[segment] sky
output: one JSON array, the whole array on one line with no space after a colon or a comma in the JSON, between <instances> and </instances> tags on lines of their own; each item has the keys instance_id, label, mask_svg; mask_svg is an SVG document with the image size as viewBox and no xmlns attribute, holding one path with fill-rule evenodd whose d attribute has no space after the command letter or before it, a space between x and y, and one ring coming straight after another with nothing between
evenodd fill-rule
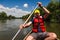
<instances>
[{"instance_id":1,"label":"sky","mask_svg":"<svg viewBox=\"0 0 60 40\"><path fill-rule=\"evenodd\" d=\"M36 7L37 3L38 2L42 2L43 7L44 6L47 6L50 1L51 0L0 0L0 12L4 11L5 13L6 11L7 15L12 15L18 17L22 17L24 15L28 14Z\"/></svg>"}]
</instances>

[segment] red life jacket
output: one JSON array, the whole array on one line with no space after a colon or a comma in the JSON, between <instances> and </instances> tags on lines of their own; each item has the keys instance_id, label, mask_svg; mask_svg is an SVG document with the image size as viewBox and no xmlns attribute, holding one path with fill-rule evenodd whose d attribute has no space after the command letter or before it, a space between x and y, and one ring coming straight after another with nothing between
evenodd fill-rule
<instances>
[{"instance_id":1,"label":"red life jacket","mask_svg":"<svg viewBox=\"0 0 60 40\"><path fill-rule=\"evenodd\" d=\"M33 20L33 27L32 31L35 32L39 32L40 29L41 32L45 32L46 30L44 26L44 21L41 15L39 18L36 18L36 16ZM38 26L38 24L39 24L39 25ZM39 30L38 31L38 29L39 29Z\"/></svg>"}]
</instances>

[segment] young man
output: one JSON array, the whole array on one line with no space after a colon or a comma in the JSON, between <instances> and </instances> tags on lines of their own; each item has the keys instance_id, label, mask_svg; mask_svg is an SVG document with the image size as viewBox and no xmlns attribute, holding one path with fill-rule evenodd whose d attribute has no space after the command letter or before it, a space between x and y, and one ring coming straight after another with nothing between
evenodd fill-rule
<instances>
[{"instance_id":1,"label":"young man","mask_svg":"<svg viewBox=\"0 0 60 40\"><path fill-rule=\"evenodd\" d=\"M33 25L32 33L25 39L28 40L36 40L37 38L41 38L43 40L43 39L46 40L56 40L57 37L55 33L50 32L46 32L46 30L44 26L44 19L48 16L50 12L44 7L42 5L39 1L38 3L38 6L42 8L44 10L45 14L46 15L42 16L40 15L40 11L39 10L35 10L34 12L34 16L33 20L25 24L21 25L20 24L20 29L26 28L27 27L31 25L32 23Z\"/></svg>"}]
</instances>

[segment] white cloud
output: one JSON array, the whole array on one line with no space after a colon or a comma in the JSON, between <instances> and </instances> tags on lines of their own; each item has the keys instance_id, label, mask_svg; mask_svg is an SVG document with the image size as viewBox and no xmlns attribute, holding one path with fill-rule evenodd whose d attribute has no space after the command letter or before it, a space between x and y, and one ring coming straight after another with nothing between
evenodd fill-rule
<instances>
[{"instance_id":1,"label":"white cloud","mask_svg":"<svg viewBox=\"0 0 60 40\"><path fill-rule=\"evenodd\" d=\"M29 13L30 13L30 12L22 10L23 9L17 9L18 6L16 6L11 8L7 7L4 7L4 6L0 4L0 12L4 11L5 13L6 11L7 15L12 15L18 17L20 17Z\"/></svg>"},{"instance_id":2,"label":"white cloud","mask_svg":"<svg viewBox=\"0 0 60 40\"><path fill-rule=\"evenodd\" d=\"M24 7L27 8L28 6L27 2L26 4L25 2Z\"/></svg>"}]
</instances>

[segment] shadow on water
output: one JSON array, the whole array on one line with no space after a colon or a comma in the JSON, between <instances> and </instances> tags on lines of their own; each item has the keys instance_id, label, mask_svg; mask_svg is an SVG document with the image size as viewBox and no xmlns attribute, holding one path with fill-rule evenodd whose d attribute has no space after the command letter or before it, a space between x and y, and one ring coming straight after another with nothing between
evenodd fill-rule
<instances>
[{"instance_id":1,"label":"shadow on water","mask_svg":"<svg viewBox=\"0 0 60 40\"><path fill-rule=\"evenodd\" d=\"M0 20L0 23L6 23L7 20Z\"/></svg>"},{"instance_id":2,"label":"shadow on water","mask_svg":"<svg viewBox=\"0 0 60 40\"><path fill-rule=\"evenodd\" d=\"M59 32L60 28L60 23L49 23L51 24L47 23L46 26L48 32L52 32L56 33L59 39L60 39L60 30Z\"/></svg>"}]
</instances>

